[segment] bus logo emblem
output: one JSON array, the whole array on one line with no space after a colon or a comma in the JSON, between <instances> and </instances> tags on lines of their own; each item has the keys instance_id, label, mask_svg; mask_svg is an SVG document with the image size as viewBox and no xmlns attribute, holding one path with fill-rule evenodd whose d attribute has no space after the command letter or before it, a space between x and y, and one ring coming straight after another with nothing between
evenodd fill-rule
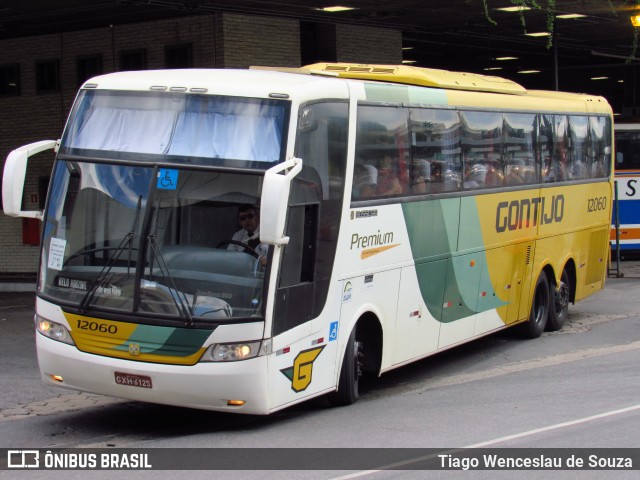
<instances>
[{"instance_id":1,"label":"bus logo emblem","mask_svg":"<svg viewBox=\"0 0 640 480\"><path fill-rule=\"evenodd\" d=\"M140 345L136 343L130 343L128 349L129 355L134 356L139 356L140 354Z\"/></svg>"},{"instance_id":2,"label":"bus logo emblem","mask_svg":"<svg viewBox=\"0 0 640 480\"><path fill-rule=\"evenodd\" d=\"M351 282L347 281L344 288L342 296L342 303L346 303L351 301L352 299L352 286Z\"/></svg>"},{"instance_id":3,"label":"bus logo emblem","mask_svg":"<svg viewBox=\"0 0 640 480\"><path fill-rule=\"evenodd\" d=\"M313 363L317 358L326 345L302 351L296 356L293 366L281 370L281 373L291 381L291 387L294 392L298 393L305 390L310 384L312 380Z\"/></svg>"}]
</instances>

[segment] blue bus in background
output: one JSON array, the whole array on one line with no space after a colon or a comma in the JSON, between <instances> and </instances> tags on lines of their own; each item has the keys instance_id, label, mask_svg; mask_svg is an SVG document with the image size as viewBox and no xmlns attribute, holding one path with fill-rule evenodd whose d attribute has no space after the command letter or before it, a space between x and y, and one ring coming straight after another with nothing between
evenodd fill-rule
<instances>
[{"instance_id":1,"label":"blue bus in background","mask_svg":"<svg viewBox=\"0 0 640 480\"><path fill-rule=\"evenodd\" d=\"M619 246L621 254L640 251L640 118L636 121L628 121L614 124L616 153L615 174L618 202L614 212L611 235L612 248L616 248L615 216L617 207L619 220Z\"/></svg>"}]
</instances>

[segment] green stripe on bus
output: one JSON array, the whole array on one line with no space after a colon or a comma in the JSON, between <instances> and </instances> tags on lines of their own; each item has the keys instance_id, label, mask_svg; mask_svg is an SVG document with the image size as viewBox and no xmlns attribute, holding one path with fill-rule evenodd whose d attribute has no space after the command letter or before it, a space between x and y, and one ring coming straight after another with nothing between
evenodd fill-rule
<instances>
[{"instance_id":1,"label":"green stripe on bus","mask_svg":"<svg viewBox=\"0 0 640 480\"><path fill-rule=\"evenodd\" d=\"M410 203L402 205L417 276L422 297L431 315L438 320L447 323L505 305L496 295L491 282L485 253L481 251L462 255L457 253L459 244L481 246L483 242L476 204L473 200L461 203L460 199L444 199ZM466 224L458 230L459 218L464 218ZM463 231L465 238L458 240Z\"/></svg>"},{"instance_id":2,"label":"green stripe on bus","mask_svg":"<svg viewBox=\"0 0 640 480\"><path fill-rule=\"evenodd\" d=\"M211 333L211 330L195 329L184 329L146 325L139 325L126 341L115 349L122 351L128 351L129 344L134 343L140 345L140 353L182 357L191 355L197 352L202 346Z\"/></svg>"}]
</instances>

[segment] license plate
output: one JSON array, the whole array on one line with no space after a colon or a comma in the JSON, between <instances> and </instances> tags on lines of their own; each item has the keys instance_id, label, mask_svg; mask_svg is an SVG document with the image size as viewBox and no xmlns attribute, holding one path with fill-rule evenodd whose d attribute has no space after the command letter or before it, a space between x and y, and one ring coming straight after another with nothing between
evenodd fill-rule
<instances>
[{"instance_id":1,"label":"license plate","mask_svg":"<svg viewBox=\"0 0 640 480\"><path fill-rule=\"evenodd\" d=\"M152 388L152 382L150 376L137 375L119 372L115 372L115 382L120 385L124 385L145 388Z\"/></svg>"}]
</instances>

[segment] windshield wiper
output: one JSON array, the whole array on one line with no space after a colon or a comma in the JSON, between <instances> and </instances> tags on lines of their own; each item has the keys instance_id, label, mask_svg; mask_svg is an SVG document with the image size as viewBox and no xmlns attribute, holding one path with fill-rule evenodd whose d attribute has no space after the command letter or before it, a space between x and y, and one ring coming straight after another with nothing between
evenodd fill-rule
<instances>
[{"instance_id":1,"label":"windshield wiper","mask_svg":"<svg viewBox=\"0 0 640 480\"><path fill-rule=\"evenodd\" d=\"M192 316L190 311L188 298L185 293L178 290L174 280L171 275L155 235L149 234L147 237L154 257L158 258L158 266L163 277L168 280L169 284L170 295L173 300L178 313L188 327L192 327L194 324ZM151 272L153 269L153 264L151 263L149 266Z\"/></svg>"},{"instance_id":2,"label":"windshield wiper","mask_svg":"<svg viewBox=\"0 0 640 480\"><path fill-rule=\"evenodd\" d=\"M142 197L139 195L137 206L136 213L131 230L125 235L120 243L110 254L105 264L96 277L92 286L83 297L80 302L79 306L81 313L85 313L88 307L95 296L98 289L103 285L115 263L119 260L120 256L126 247L128 246L129 257L127 263L127 270L128 274L132 258L131 257L133 241L135 234L135 228L138 222L141 208L141 203ZM92 249L81 253L87 253L92 251L107 250L106 249Z\"/></svg>"},{"instance_id":3,"label":"windshield wiper","mask_svg":"<svg viewBox=\"0 0 640 480\"><path fill-rule=\"evenodd\" d=\"M104 283L114 265L120 257L126 246L131 244L134 236L134 232L128 232L117 247L112 252L108 258L107 261L97 276L91 288L85 294L80 302L79 306L81 313L85 313L87 309L94 297L97 291Z\"/></svg>"}]
</instances>

